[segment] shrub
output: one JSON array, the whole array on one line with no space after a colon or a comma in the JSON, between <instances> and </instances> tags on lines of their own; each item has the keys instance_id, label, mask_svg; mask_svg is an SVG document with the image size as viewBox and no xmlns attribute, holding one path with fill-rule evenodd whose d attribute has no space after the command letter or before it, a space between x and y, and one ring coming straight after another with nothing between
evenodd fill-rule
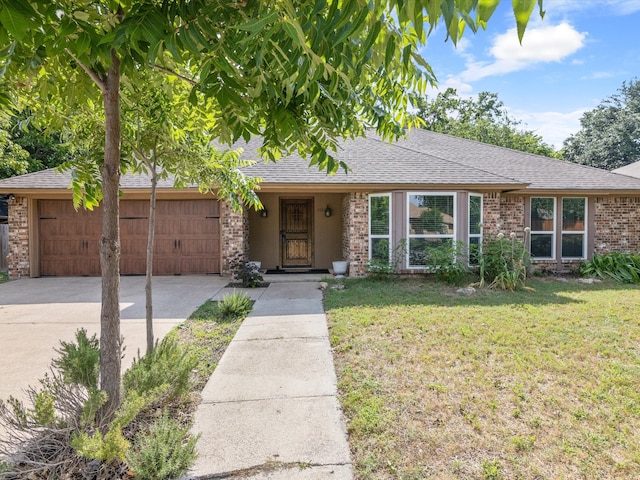
<instances>
[{"instance_id":1,"label":"shrub","mask_svg":"<svg viewBox=\"0 0 640 480\"><path fill-rule=\"evenodd\" d=\"M402 260L406 253L406 239L401 239L399 243L396 245L391 253L391 261L383 257L388 254L388 242L381 242L377 245L374 257L366 263L365 270L371 279L378 280L387 279L398 272L399 265L401 265ZM383 248L386 244L386 249Z\"/></svg>"},{"instance_id":2,"label":"shrub","mask_svg":"<svg viewBox=\"0 0 640 480\"><path fill-rule=\"evenodd\" d=\"M237 260L230 265L233 278L240 281L243 288L253 288L260 287L263 282L263 278L257 266L254 262L243 260Z\"/></svg>"},{"instance_id":3,"label":"shrub","mask_svg":"<svg viewBox=\"0 0 640 480\"><path fill-rule=\"evenodd\" d=\"M620 283L640 283L640 254L636 254L612 252L604 255L596 255L590 260L582 264L580 268L580 274L584 276L606 278L611 278Z\"/></svg>"},{"instance_id":4,"label":"shrub","mask_svg":"<svg viewBox=\"0 0 640 480\"><path fill-rule=\"evenodd\" d=\"M387 278L391 275L395 273L396 269L388 260L376 259L370 259L366 265L365 269L370 278L374 280L382 280Z\"/></svg>"},{"instance_id":5,"label":"shrub","mask_svg":"<svg viewBox=\"0 0 640 480\"><path fill-rule=\"evenodd\" d=\"M511 233L508 238L501 233L494 237L487 237L484 241L479 261L480 273L480 285L488 283L491 288L498 288L512 291L525 286L530 259L524 243L516 239L515 233Z\"/></svg>"},{"instance_id":6,"label":"shrub","mask_svg":"<svg viewBox=\"0 0 640 480\"><path fill-rule=\"evenodd\" d=\"M189 438L189 431L177 422L169 418L165 410L162 416L152 424L148 432L141 432L134 440L134 447L127 452L127 462L133 471L137 479L144 480L156 480L176 478L182 476L193 463L196 457L195 449L197 437Z\"/></svg>"},{"instance_id":7,"label":"shrub","mask_svg":"<svg viewBox=\"0 0 640 480\"><path fill-rule=\"evenodd\" d=\"M125 373L123 377L123 384L125 396L134 391L143 396L151 394L160 396L170 401L189 395L192 385L192 371L197 365L197 357L178 344L177 340L172 336L167 336L161 342L157 343L152 352L140 358L135 359L132 365Z\"/></svg>"},{"instance_id":8,"label":"shrub","mask_svg":"<svg viewBox=\"0 0 640 480\"><path fill-rule=\"evenodd\" d=\"M448 241L434 247L428 247L426 250L426 260L427 272L434 274L435 277L449 284L458 285L462 282L469 272L469 268L466 264L466 250L463 242L454 242Z\"/></svg>"},{"instance_id":9,"label":"shrub","mask_svg":"<svg viewBox=\"0 0 640 480\"><path fill-rule=\"evenodd\" d=\"M54 350L59 354L59 358L53 360L52 365L62 373L65 381L83 386L91 391L98 389L99 369L99 343L95 334L90 338L87 337L87 331L82 328L76 332L76 343L61 341L61 347Z\"/></svg>"},{"instance_id":10,"label":"shrub","mask_svg":"<svg viewBox=\"0 0 640 480\"><path fill-rule=\"evenodd\" d=\"M248 295L242 292L226 293L218 304L219 314L226 319L237 319L244 318L252 310L252 301Z\"/></svg>"}]
</instances>

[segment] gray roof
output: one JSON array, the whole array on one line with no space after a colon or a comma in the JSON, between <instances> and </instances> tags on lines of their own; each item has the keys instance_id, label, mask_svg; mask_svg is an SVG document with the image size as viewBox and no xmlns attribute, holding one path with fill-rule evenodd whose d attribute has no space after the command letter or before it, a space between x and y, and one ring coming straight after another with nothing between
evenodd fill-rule
<instances>
[{"instance_id":1,"label":"gray roof","mask_svg":"<svg viewBox=\"0 0 640 480\"><path fill-rule=\"evenodd\" d=\"M640 178L640 161L635 162L614 170L611 170L615 173L624 175L637 178Z\"/></svg>"},{"instance_id":2,"label":"gray roof","mask_svg":"<svg viewBox=\"0 0 640 480\"><path fill-rule=\"evenodd\" d=\"M637 191L640 195L640 179L589 167L419 129L412 129L403 140L390 144L371 132L366 137L342 142L336 156L350 167L349 173L341 171L332 176L309 166L307 161L294 154L275 163L261 161L257 152L261 144L260 138L235 145L244 149L243 158L258 159L257 164L245 169L246 174L263 178L262 188L281 186L288 189L297 185L345 189L373 186L380 189L409 185L413 188L442 188L459 186L511 190L596 192ZM0 181L0 193L37 189L67 189L71 179L69 172L61 174L52 169ZM146 175L125 175L121 181L121 189L149 189L150 181ZM172 188L171 179L159 182L159 188Z\"/></svg>"}]
</instances>

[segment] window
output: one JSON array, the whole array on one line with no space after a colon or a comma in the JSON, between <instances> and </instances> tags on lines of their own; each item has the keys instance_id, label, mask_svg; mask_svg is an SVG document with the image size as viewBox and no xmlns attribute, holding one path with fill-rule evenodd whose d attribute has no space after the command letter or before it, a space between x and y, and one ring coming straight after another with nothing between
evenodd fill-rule
<instances>
[{"instance_id":1,"label":"window","mask_svg":"<svg viewBox=\"0 0 640 480\"><path fill-rule=\"evenodd\" d=\"M546 258L551 259L555 258L555 199L547 197L543 198L537 198L533 197L531 201L530 215L531 221L531 245L530 249L532 258Z\"/></svg>"},{"instance_id":2,"label":"window","mask_svg":"<svg viewBox=\"0 0 640 480\"><path fill-rule=\"evenodd\" d=\"M408 259L407 264L409 268L422 267L426 265L426 250L430 247L453 241L455 233L455 195L448 193L435 193L423 194L409 193L407 205L408 211Z\"/></svg>"},{"instance_id":3,"label":"window","mask_svg":"<svg viewBox=\"0 0 640 480\"><path fill-rule=\"evenodd\" d=\"M391 198L390 194L385 194L381 195L369 195L369 258L375 260L390 261L391 227Z\"/></svg>"},{"instance_id":4,"label":"window","mask_svg":"<svg viewBox=\"0 0 640 480\"><path fill-rule=\"evenodd\" d=\"M478 261L482 243L482 220L483 216L482 211L482 195L474 194L469 194L468 211L468 241L467 241L469 248L469 266L478 265Z\"/></svg>"},{"instance_id":5,"label":"window","mask_svg":"<svg viewBox=\"0 0 640 480\"><path fill-rule=\"evenodd\" d=\"M556 198L531 198L531 256L538 259L543 258L552 259L556 257L556 231L560 229L560 240L561 258L570 259L579 259L586 258L586 212L587 202L585 197L566 197L558 200L561 211L561 221L558 225L556 218Z\"/></svg>"},{"instance_id":6,"label":"window","mask_svg":"<svg viewBox=\"0 0 640 480\"><path fill-rule=\"evenodd\" d=\"M585 258L586 238L586 198L562 198L562 249L561 254L562 258Z\"/></svg>"}]
</instances>

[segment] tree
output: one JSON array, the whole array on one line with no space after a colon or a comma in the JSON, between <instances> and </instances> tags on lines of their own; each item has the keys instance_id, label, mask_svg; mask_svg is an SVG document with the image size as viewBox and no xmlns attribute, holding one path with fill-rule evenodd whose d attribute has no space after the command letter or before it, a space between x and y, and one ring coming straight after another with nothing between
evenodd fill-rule
<instances>
[{"instance_id":1,"label":"tree","mask_svg":"<svg viewBox=\"0 0 640 480\"><path fill-rule=\"evenodd\" d=\"M240 159L240 152L220 152L212 146L209 131L213 127L211 115L188 102L189 86L177 77L168 78L155 72L143 72L144 82L131 87L123 96L122 120L123 128L123 158L127 159L129 169L135 172L144 172L149 176L151 185L148 236L146 252L146 280L145 284L146 312L147 355L154 349L152 285L157 186L158 180L172 176L176 187L184 187L190 184L198 185L202 192L214 192L221 198L227 199L236 210L243 206L259 208L261 204L255 190L259 183L259 179L245 177L239 169L251 163Z\"/></svg>"},{"instance_id":2,"label":"tree","mask_svg":"<svg viewBox=\"0 0 640 480\"><path fill-rule=\"evenodd\" d=\"M87 153L104 152L100 160L103 230L100 245L102 296L100 348L101 388L109 396L103 412L108 417L120 402L119 260L118 189L121 170L121 93L140 81L140 71L155 70L182 78L193 86L189 100L198 104L201 93L205 107L216 121L211 134L227 144L259 134L263 137L262 154L273 161L295 150L321 168L333 171L343 165L329 153L337 149L337 139L362 135L368 126L390 140L402 134L402 127L411 123L408 92L421 91L434 80L430 67L417 52L429 33L440 23L454 42L460 38L466 25L473 30L485 26L500 1L445 0L441 2L307 0L211 2L207 0L178 1L88 0L0 0L0 71L3 75L0 103L33 103L51 115L39 117L62 129L77 121L79 110L102 116L101 140ZM520 39L536 2L542 15L542 0L514 1L514 13ZM94 191L84 201L90 205L99 199ZM194 76L185 77L179 72L190 65Z\"/></svg>"},{"instance_id":3,"label":"tree","mask_svg":"<svg viewBox=\"0 0 640 480\"><path fill-rule=\"evenodd\" d=\"M640 160L640 83L637 79L629 82L624 82L618 92L602 101L595 109L584 113L580 121L581 129L576 133L565 140L563 146L563 156L565 160L608 170L613 170Z\"/></svg>"},{"instance_id":4,"label":"tree","mask_svg":"<svg viewBox=\"0 0 640 480\"><path fill-rule=\"evenodd\" d=\"M9 130L10 126L7 120L0 120L0 178L6 178L17 175L28 173L29 169L29 153L18 144L14 142Z\"/></svg>"},{"instance_id":5,"label":"tree","mask_svg":"<svg viewBox=\"0 0 640 480\"><path fill-rule=\"evenodd\" d=\"M557 155L553 148L544 142L541 136L530 130L521 129L521 122L508 115L503 102L499 99L497 94L484 91L478 94L477 99L459 97L456 90L451 88L439 93L433 101L426 97L417 98L418 115L424 122L424 128L434 131L526 152L552 157Z\"/></svg>"}]
</instances>

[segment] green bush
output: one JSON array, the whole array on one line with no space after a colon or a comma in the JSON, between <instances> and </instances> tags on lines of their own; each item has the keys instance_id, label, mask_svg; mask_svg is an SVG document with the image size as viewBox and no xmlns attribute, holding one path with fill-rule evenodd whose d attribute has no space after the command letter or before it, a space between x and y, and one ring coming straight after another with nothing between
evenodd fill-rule
<instances>
[{"instance_id":1,"label":"green bush","mask_svg":"<svg viewBox=\"0 0 640 480\"><path fill-rule=\"evenodd\" d=\"M640 283L640 254L637 254L612 252L604 255L596 255L590 260L584 263L580 269L580 274L583 276L605 278L611 278L621 283Z\"/></svg>"},{"instance_id":2,"label":"green bush","mask_svg":"<svg viewBox=\"0 0 640 480\"><path fill-rule=\"evenodd\" d=\"M530 264L529 254L524 243L516 239L515 233L511 233L508 238L502 234L485 238L479 260L481 286L488 283L491 288L498 288L512 291L525 286L527 277L527 270Z\"/></svg>"},{"instance_id":3,"label":"green bush","mask_svg":"<svg viewBox=\"0 0 640 480\"><path fill-rule=\"evenodd\" d=\"M233 291L235 292L225 294L222 299L218 304L218 308L220 315L226 319L238 319L246 317L252 308L252 300L246 293Z\"/></svg>"},{"instance_id":4,"label":"green bush","mask_svg":"<svg viewBox=\"0 0 640 480\"><path fill-rule=\"evenodd\" d=\"M389 245L387 241L377 243L373 254L373 258L366 263L365 270L369 277L375 280L384 280L389 278L393 275L397 273L399 268L406 253L406 239L401 239L391 253L391 260L385 258L389 253Z\"/></svg>"},{"instance_id":5,"label":"green bush","mask_svg":"<svg viewBox=\"0 0 640 480\"><path fill-rule=\"evenodd\" d=\"M87 337L87 331L83 328L76 331L76 339L77 343L61 341L61 347L54 350L61 356L52 361L53 366L61 372L65 380L69 383L73 383L84 386L88 391L94 391L98 389L99 369L100 352L99 351L99 343L95 334L90 338Z\"/></svg>"},{"instance_id":6,"label":"green bush","mask_svg":"<svg viewBox=\"0 0 640 480\"><path fill-rule=\"evenodd\" d=\"M426 260L427 272L434 274L435 277L449 284L456 285L461 284L469 272L469 268L466 264L466 249L463 242L454 242L448 241L434 247L428 247L426 250Z\"/></svg>"},{"instance_id":7,"label":"green bush","mask_svg":"<svg viewBox=\"0 0 640 480\"><path fill-rule=\"evenodd\" d=\"M192 371L198 363L197 357L178 344L177 340L172 336L167 336L161 342L157 343L152 352L140 358L135 359L132 365L125 373L123 377L123 384L125 396L134 391L143 396L160 392L164 398L170 401L176 400L189 394L192 386Z\"/></svg>"},{"instance_id":8,"label":"green bush","mask_svg":"<svg viewBox=\"0 0 640 480\"><path fill-rule=\"evenodd\" d=\"M233 278L240 281L243 288L253 288L260 287L263 282L263 278L257 266L254 262L242 260L238 260L230 264L230 266Z\"/></svg>"},{"instance_id":9,"label":"green bush","mask_svg":"<svg viewBox=\"0 0 640 480\"><path fill-rule=\"evenodd\" d=\"M133 471L136 479L145 480L153 480L172 479L182 476L193 463L196 457L195 449L197 437L189 437L189 430L181 426L177 421L170 419L165 411L162 416L152 424L148 432L142 431L134 440L134 446L127 452L127 463Z\"/></svg>"}]
</instances>

